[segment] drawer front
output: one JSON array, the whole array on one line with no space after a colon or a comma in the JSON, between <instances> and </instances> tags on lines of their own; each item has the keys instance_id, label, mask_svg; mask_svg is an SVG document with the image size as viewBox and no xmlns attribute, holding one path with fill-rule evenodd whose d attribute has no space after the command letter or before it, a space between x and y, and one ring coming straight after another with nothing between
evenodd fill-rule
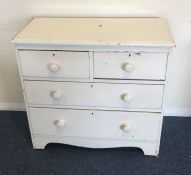
<instances>
[{"instance_id":1,"label":"drawer front","mask_svg":"<svg viewBox=\"0 0 191 175\"><path fill-rule=\"evenodd\" d=\"M89 56L88 52L80 52L58 51L38 51L22 50L24 51L19 51L19 54L21 69L23 76L34 77L44 77L49 78L47 77L64 78L80 78L85 79L89 78Z\"/></svg>"},{"instance_id":2,"label":"drawer front","mask_svg":"<svg viewBox=\"0 0 191 175\"><path fill-rule=\"evenodd\" d=\"M137 79L158 80L165 80L166 67L167 61L167 53L141 53L141 54L122 52L124 53L114 52L94 52L94 78L101 78L122 79Z\"/></svg>"},{"instance_id":3,"label":"drawer front","mask_svg":"<svg viewBox=\"0 0 191 175\"><path fill-rule=\"evenodd\" d=\"M79 106L102 107L125 108L142 108L159 109L161 108L163 92L163 85L153 85L131 84L120 84L98 83L87 83L65 82L58 82L36 81L25 81L24 83L25 87L27 100L30 105L58 105Z\"/></svg>"},{"instance_id":4,"label":"drawer front","mask_svg":"<svg viewBox=\"0 0 191 175\"><path fill-rule=\"evenodd\" d=\"M59 136L71 136L82 137L101 138L122 139L141 140L156 141L161 120L161 117L159 113L149 113L127 112L106 111L84 110L56 109L39 108L29 108L30 118L32 126L33 134L37 134Z\"/></svg>"}]
</instances>

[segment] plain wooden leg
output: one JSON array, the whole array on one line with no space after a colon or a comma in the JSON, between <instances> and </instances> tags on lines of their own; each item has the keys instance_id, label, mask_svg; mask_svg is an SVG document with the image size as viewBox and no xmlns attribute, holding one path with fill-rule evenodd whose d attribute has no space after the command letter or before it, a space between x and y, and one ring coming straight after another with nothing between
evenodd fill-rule
<instances>
[{"instance_id":1,"label":"plain wooden leg","mask_svg":"<svg viewBox=\"0 0 191 175\"><path fill-rule=\"evenodd\" d=\"M151 145L147 144L149 145L142 146L141 150L142 149L144 153L144 155L157 156L158 158L159 151L158 153L156 145Z\"/></svg>"},{"instance_id":2,"label":"plain wooden leg","mask_svg":"<svg viewBox=\"0 0 191 175\"><path fill-rule=\"evenodd\" d=\"M39 139L33 138L33 142L32 140L33 144L33 149L44 149L45 147L48 143L43 140L44 139Z\"/></svg>"}]
</instances>

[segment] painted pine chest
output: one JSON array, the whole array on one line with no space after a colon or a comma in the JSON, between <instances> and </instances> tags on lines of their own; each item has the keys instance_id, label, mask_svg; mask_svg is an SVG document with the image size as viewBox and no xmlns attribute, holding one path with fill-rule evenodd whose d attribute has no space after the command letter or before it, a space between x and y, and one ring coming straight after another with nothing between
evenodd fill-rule
<instances>
[{"instance_id":1,"label":"painted pine chest","mask_svg":"<svg viewBox=\"0 0 191 175\"><path fill-rule=\"evenodd\" d=\"M29 24L12 40L15 46L25 102L33 145L34 149L42 149L49 143L61 143L85 147L96 148L127 147L137 147L142 149L145 155L158 155L160 142L163 117L162 109L166 78L166 72L169 54L172 48L175 44L170 33L167 23L164 18L33 18Z\"/></svg>"}]
</instances>

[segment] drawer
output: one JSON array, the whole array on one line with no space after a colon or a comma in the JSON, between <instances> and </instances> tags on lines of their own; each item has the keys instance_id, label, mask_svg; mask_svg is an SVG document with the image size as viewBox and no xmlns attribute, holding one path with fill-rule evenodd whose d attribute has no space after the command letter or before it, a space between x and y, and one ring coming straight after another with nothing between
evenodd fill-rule
<instances>
[{"instance_id":1,"label":"drawer","mask_svg":"<svg viewBox=\"0 0 191 175\"><path fill-rule=\"evenodd\" d=\"M47 77L64 78L77 78L88 79L89 77L89 56L88 52L82 52L60 51L44 51L24 50L20 50L19 53L19 57L20 61L21 69L23 76L34 77L44 77L49 78Z\"/></svg>"},{"instance_id":2,"label":"drawer","mask_svg":"<svg viewBox=\"0 0 191 175\"><path fill-rule=\"evenodd\" d=\"M37 108L29 108L30 118L33 134L49 135L56 136L64 136L87 137L96 138L119 139L144 140L152 141L156 141L157 139L161 118L160 113L149 113L127 112L106 111L84 110L58 109Z\"/></svg>"},{"instance_id":3,"label":"drawer","mask_svg":"<svg viewBox=\"0 0 191 175\"><path fill-rule=\"evenodd\" d=\"M25 81L24 83L25 87L27 100L29 105L51 105L78 106L101 107L124 108L140 108L159 109L161 108L163 93L163 85L154 85L132 84L121 84L99 83L87 83L65 82L59 82L37 81Z\"/></svg>"},{"instance_id":4,"label":"drawer","mask_svg":"<svg viewBox=\"0 0 191 175\"><path fill-rule=\"evenodd\" d=\"M141 54L122 52L94 52L94 78L98 78L121 79L134 79L161 80L165 80L166 69L167 59L167 53L139 53Z\"/></svg>"}]
</instances>

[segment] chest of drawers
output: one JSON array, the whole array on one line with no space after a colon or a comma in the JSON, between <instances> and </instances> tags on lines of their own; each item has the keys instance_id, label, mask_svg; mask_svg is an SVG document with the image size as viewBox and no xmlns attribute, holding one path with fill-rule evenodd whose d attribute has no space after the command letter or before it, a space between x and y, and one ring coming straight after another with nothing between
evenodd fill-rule
<instances>
[{"instance_id":1,"label":"chest of drawers","mask_svg":"<svg viewBox=\"0 0 191 175\"><path fill-rule=\"evenodd\" d=\"M174 44L167 24L165 20L161 18L33 18L31 22L11 41L15 44L18 64L31 134L34 149L42 149L49 143L61 143L79 146L94 148L129 147L137 147L142 149L145 155L159 155L159 149L163 117L162 113L163 97L166 79L166 72L169 53Z\"/></svg>"}]
</instances>

